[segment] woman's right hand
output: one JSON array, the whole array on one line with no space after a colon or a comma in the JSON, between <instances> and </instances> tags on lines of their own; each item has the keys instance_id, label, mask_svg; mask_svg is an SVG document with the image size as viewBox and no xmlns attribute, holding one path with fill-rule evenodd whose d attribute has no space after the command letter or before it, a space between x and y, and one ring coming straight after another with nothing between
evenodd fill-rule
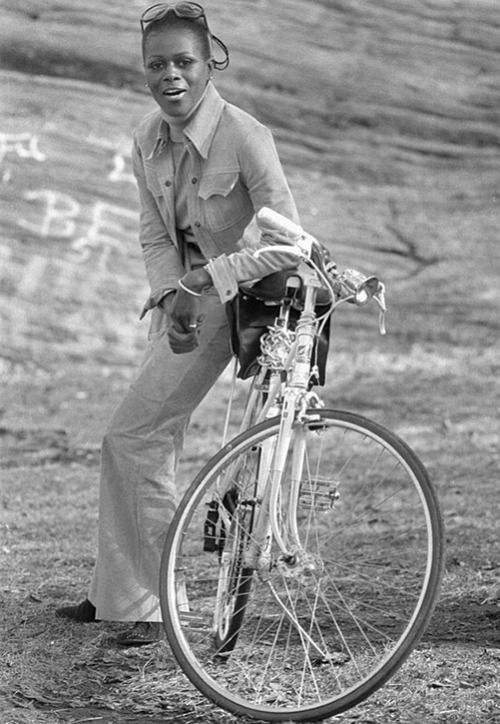
<instances>
[{"instance_id":1,"label":"woman's right hand","mask_svg":"<svg viewBox=\"0 0 500 724\"><path fill-rule=\"evenodd\" d=\"M161 308L166 315L168 320L168 337L170 346L173 352L177 354L182 354L190 352L198 346L198 342L199 328L204 317L201 313L200 306L200 298L192 296L181 289L167 295L161 302Z\"/></svg>"}]
</instances>

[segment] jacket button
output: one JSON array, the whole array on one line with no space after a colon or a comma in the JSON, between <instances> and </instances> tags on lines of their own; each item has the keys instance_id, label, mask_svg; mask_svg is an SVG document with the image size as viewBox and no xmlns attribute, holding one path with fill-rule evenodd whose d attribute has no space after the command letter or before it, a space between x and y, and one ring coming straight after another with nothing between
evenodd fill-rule
<instances>
[{"instance_id":1,"label":"jacket button","mask_svg":"<svg viewBox=\"0 0 500 724\"><path fill-rule=\"evenodd\" d=\"M195 177L193 177L191 181L192 181L193 184L196 184L198 181L199 180Z\"/></svg>"},{"instance_id":2,"label":"jacket button","mask_svg":"<svg viewBox=\"0 0 500 724\"><path fill-rule=\"evenodd\" d=\"M173 183L169 180L168 180L166 181L165 182L165 186L170 187L172 184Z\"/></svg>"},{"instance_id":3,"label":"jacket button","mask_svg":"<svg viewBox=\"0 0 500 724\"><path fill-rule=\"evenodd\" d=\"M200 228L201 227L201 223L198 221L197 220L194 224L194 225L196 228Z\"/></svg>"}]
</instances>

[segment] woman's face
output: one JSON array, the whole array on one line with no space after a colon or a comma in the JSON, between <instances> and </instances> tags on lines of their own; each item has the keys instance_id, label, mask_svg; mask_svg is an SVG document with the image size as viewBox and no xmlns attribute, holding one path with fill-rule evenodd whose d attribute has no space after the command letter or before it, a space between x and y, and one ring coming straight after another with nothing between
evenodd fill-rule
<instances>
[{"instance_id":1,"label":"woman's face","mask_svg":"<svg viewBox=\"0 0 500 724\"><path fill-rule=\"evenodd\" d=\"M200 42L194 33L184 30L165 28L151 34L146 40L144 51L144 63L147 82L153 97L158 104L169 116L182 116L188 114L195 106L203 94L212 69L211 61L204 58Z\"/></svg>"}]
</instances>

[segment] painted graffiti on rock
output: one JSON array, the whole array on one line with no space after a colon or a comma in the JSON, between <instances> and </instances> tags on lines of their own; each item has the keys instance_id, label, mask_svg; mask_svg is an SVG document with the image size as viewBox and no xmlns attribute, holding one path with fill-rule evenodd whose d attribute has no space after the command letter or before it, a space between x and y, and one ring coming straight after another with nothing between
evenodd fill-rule
<instances>
[{"instance_id":1,"label":"painted graffiti on rock","mask_svg":"<svg viewBox=\"0 0 500 724\"><path fill-rule=\"evenodd\" d=\"M3 299L0 318L2 338L15 348L25 344L43 307L45 320L49 314L54 316L52 327L60 331L59 338L71 337L76 345L91 351L105 339L119 349L130 351L144 336L143 326L137 326L137 315L146 294L146 283L138 239L138 213L134 178L131 172L130 153L123 138L116 145L102 139L86 138L78 148L78 160L85 159L86 152L93 155L92 166L102 169L95 183L95 191L92 196L78 183L80 167L74 169L75 181L69 189L57 181L57 173L51 173L51 158L38 135L27 133L0 133L0 193L15 213L9 226L12 233L0 243L0 294ZM53 179L49 186L35 183ZM68 164L77 163L69 157ZM70 167L68 178L74 172ZM37 171L42 165L44 172Z\"/></svg>"}]
</instances>

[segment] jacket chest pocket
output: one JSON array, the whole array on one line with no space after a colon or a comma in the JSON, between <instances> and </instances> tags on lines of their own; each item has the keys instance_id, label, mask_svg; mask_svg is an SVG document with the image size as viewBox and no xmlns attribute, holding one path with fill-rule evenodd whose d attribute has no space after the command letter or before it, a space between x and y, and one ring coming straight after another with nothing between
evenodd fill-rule
<instances>
[{"instance_id":1,"label":"jacket chest pocket","mask_svg":"<svg viewBox=\"0 0 500 724\"><path fill-rule=\"evenodd\" d=\"M202 200L202 206L204 210L205 222L208 229L215 232L226 229L236 224L249 213L253 213L253 207L248 193L239 180L239 171L230 171L210 174L201 178L199 189L199 196Z\"/></svg>"}]
</instances>

